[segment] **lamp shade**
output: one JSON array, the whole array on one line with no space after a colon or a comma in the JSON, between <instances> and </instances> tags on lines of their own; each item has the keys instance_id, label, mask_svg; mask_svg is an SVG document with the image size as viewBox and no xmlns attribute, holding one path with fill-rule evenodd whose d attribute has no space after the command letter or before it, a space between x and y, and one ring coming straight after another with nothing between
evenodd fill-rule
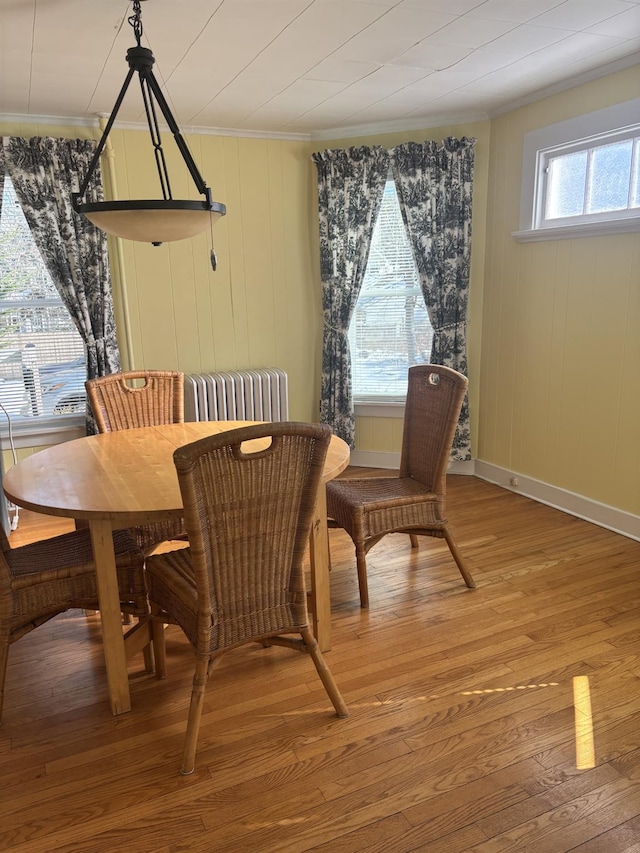
<instances>
[{"instance_id":1,"label":"lamp shade","mask_svg":"<svg viewBox=\"0 0 640 853\"><path fill-rule=\"evenodd\" d=\"M225 205L218 202L172 200L149 200L92 202L80 204L78 209L95 225L108 234L130 240L157 244L191 238L211 227L215 221L226 213Z\"/></svg>"}]
</instances>

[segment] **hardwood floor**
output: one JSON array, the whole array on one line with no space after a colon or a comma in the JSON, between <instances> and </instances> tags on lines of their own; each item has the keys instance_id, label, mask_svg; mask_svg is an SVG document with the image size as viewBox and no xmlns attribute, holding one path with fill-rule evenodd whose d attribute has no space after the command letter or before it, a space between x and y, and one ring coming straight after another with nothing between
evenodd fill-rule
<instances>
[{"instance_id":1,"label":"hardwood floor","mask_svg":"<svg viewBox=\"0 0 640 853\"><path fill-rule=\"evenodd\" d=\"M131 662L133 712L113 719L108 707L98 619L75 612L61 616L19 641L11 650L0 744L0 848L11 853L109 853L131 847L137 853L502 853L640 853L640 544L472 477L452 476L448 485L451 526L479 586L467 590L442 540L425 539L413 554L407 536L389 536L369 553L370 611L360 611L353 548L343 531L331 531L334 648L325 656L351 710L348 720L336 719L309 660L282 648L246 647L228 654L213 674L207 691L194 776L178 775L193 669L193 654L176 628L168 632L169 678L160 682L142 672L142 659ZM24 513L12 544L59 530Z\"/></svg>"}]
</instances>

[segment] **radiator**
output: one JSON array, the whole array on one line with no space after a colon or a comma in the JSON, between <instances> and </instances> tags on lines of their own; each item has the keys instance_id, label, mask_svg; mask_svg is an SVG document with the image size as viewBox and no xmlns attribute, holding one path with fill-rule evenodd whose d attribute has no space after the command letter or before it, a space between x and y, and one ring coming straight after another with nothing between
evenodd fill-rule
<instances>
[{"instance_id":1,"label":"radiator","mask_svg":"<svg viewBox=\"0 0 640 853\"><path fill-rule=\"evenodd\" d=\"M278 368L263 368L237 371L184 375L184 389L185 401L184 412L186 421L231 420L288 421L288 397L287 374Z\"/></svg>"}]
</instances>

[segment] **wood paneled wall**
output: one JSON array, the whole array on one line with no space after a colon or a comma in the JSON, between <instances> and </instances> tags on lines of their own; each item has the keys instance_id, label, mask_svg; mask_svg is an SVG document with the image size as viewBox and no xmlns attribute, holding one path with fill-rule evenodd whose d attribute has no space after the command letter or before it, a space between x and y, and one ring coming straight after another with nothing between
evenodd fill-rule
<instances>
[{"instance_id":1,"label":"wood paneled wall","mask_svg":"<svg viewBox=\"0 0 640 853\"><path fill-rule=\"evenodd\" d=\"M495 119L492 123L487 228L487 240L478 420L478 459L635 514L640 514L640 452L636 438L640 432L640 395L637 388L640 365L640 237L638 233L522 244L510 235L518 229L523 135L530 130L636 97L640 88L640 65L556 95Z\"/></svg>"},{"instance_id":2,"label":"wood paneled wall","mask_svg":"<svg viewBox=\"0 0 640 853\"><path fill-rule=\"evenodd\" d=\"M134 366L179 369L190 372L277 366L289 373L291 417L309 420L316 419L318 407L321 314L316 255L311 249L312 229L317 227L309 205L310 156L307 141L235 138L218 136L191 136L188 141L203 176L212 189L214 198L227 205L227 215L214 224L213 239L218 258L218 270L213 272L209 263L212 236L207 232L194 239L156 246L123 241L126 296L130 311ZM144 156L148 142L143 132L119 131L113 137L117 191L120 198L139 197L152 191L154 177ZM173 188L174 197L198 197L178 154L167 145L170 174L182 176Z\"/></svg>"}]
</instances>

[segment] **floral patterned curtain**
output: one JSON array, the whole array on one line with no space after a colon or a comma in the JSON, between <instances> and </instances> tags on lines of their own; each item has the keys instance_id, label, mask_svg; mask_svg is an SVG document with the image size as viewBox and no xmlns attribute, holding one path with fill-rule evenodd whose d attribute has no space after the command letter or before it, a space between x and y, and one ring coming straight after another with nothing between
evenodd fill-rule
<instances>
[{"instance_id":1,"label":"floral patterned curtain","mask_svg":"<svg viewBox=\"0 0 640 853\"><path fill-rule=\"evenodd\" d=\"M355 421L351 389L351 362L348 340L348 329L365 273L373 229L379 211L390 162L389 153L383 147L364 147L341 150L327 150L312 155L318 174L320 257L324 322L320 413L321 421L330 425L336 434L355 448Z\"/></svg>"},{"instance_id":2,"label":"floral patterned curtain","mask_svg":"<svg viewBox=\"0 0 640 853\"><path fill-rule=\"evenodd\" d=\"M392 149L392 168L401 210L412 247L429 316L434 332L431 362L447 366L467 375L466 325L470 269L472 194L475 139L450 137L439 143L430 140L423 143L408 142ZM465 398L451 456L452 461L471 459L468 400Z\"/></svg>"},{"instance_id":3,"label":"floral patterned curtain","mask_svg":"<svg viewBox=\"0 0 640 853\"><path fill-rule=\"evenodd\" d=\"M2 154L2 150L0 147L0 216L2 212L2 206L4 191L4 179L5 173L4 158Z\"/></svg>"},{"instance_id":4,"label":"floral patterned curtain","mask_svg":"<svg viewBox=\"0 0 640 853\"><path fill-rule=\"evenodd\" d=\"M77 215L72 208L71 193L78 190L80 181L87 171L96 146L96 141L72 139L3 137L3 148L5 163L26 219L49 273L85 344L87 357L87 377L92 378L120 371L120 360L116 336L106 235L83 216ZM96 183L89 189L96 201L103 200L99 167L94 174ZM95 431L89 406L87 416L87 432Z\"/></svg>"}]
</instances>

